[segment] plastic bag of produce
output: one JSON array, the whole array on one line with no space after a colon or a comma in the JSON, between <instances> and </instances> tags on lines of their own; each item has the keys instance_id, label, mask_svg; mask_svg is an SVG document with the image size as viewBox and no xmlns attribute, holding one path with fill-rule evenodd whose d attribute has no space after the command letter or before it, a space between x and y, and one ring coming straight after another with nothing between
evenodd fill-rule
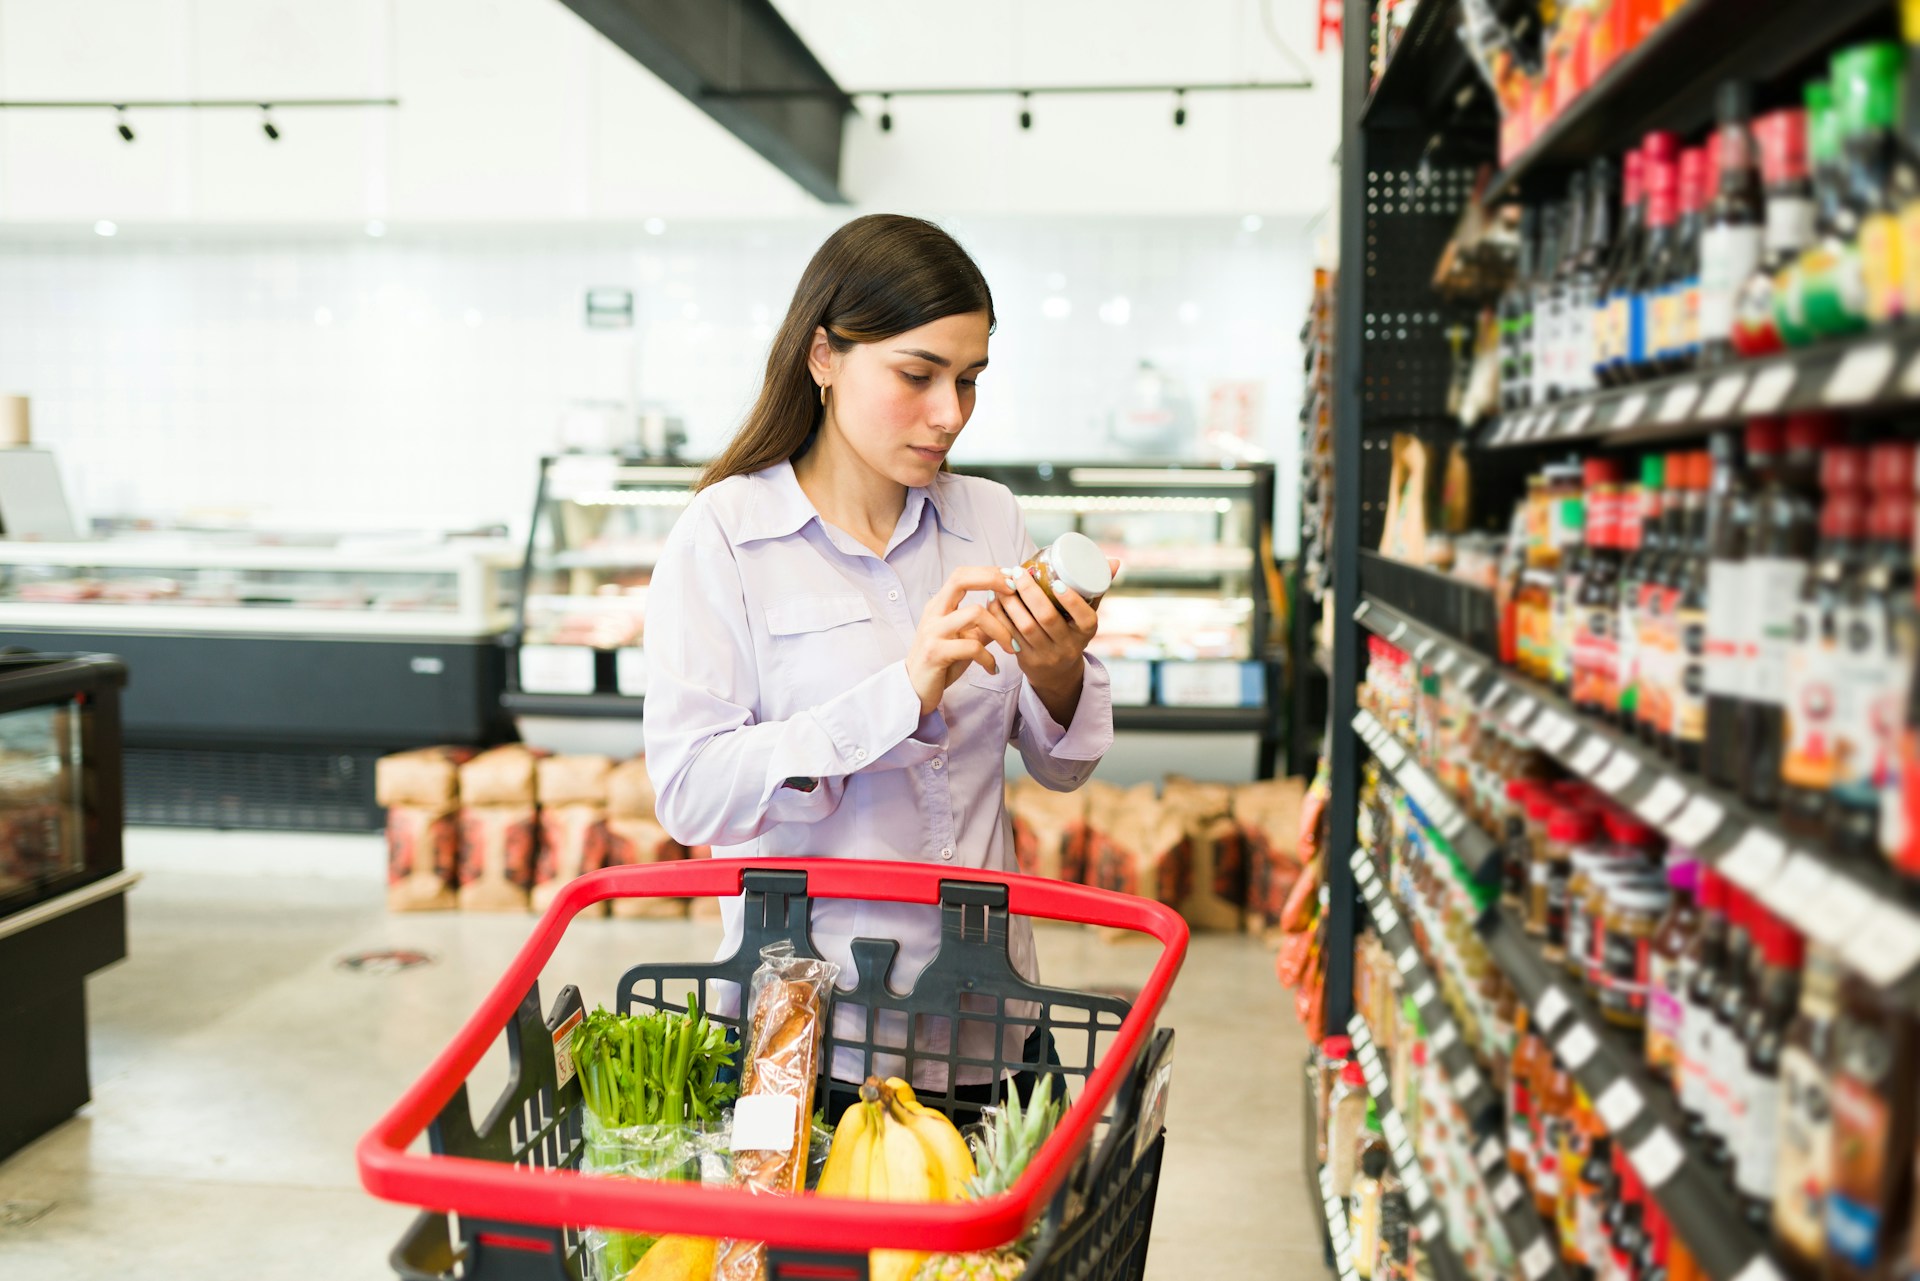
<instances>
[{"instance_id":1,"label":"plastic bag of produce","mask_svg":"<svg viewBox=\"0 0 1920 1281\"><path fill-rule=\"evenodd\" d=\"M683 1124L607 1125L589 1107L583 1125L582 1172L595 1175L665 1181L703 1182L703 1151L719 1146L707 1138L704 1126ZM628 1276L660 1238L654 1236L588 1227L584 1234L584 1251L594 1263L596 1275L606 1281L620 1281Z\"/></svg>"}]
</instances>

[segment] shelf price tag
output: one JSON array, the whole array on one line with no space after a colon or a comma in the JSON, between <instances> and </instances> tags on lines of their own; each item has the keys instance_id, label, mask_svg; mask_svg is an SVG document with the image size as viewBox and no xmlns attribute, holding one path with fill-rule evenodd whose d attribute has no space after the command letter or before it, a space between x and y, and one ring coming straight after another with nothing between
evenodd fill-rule
<instances>
[{"instance_id":1,"label":"shelf price tag","mask_svg":"<svg viewBox=\"0 0 1920 1281\"><path fill-rule=\"evenodd\" d=\"M1506 722L1516 730L1523 730L1538 708L1536 701L1530 696L1522 696L1518 701L1508 708L1505 717Z\"/></svg>"},{"instance_id":2,"label":"shelf price tag","mask_svg":"<svg viewBox=\"0 0 1920 1281\"><path fill-rule=\"evenodd\" d=\"M1559 985L1549 984L1534 1005L1534 1013L1539 1031L1548 1034L1571 1012L1571 1005Z\"/></svg>"},{"instance_id":3,"label":"shelf price tag","mask_svg":"<svg viewBox=\"0 0 1920 1281\"><path fill-rule=\"evenodd\" d=\"M1672 1179L1685 1161L1685 1152L1666 1125L1659 1125L1638 1145L1627 1153L1635 1169L1648 1188L1656 1190Z\"/></svg>"},{"instance_id":4,"label":"shelf price tag","mask_svg":"<svg viewBox=\"0 0 1920 1281\"><path fill-rule=\"evenodd\" d=\"M1880 903L1874 907L1862 926L1852 936L1845 950L1846 960L1866 978L1881 986L1891 985L1906 977L1920 962L1920 917L1892 903Z\"/></svg>"},{"instance_id":5,"label":"shelf price tag","mask_svg":"<svg viewBox=\"0 0 1920 1281\"><path fill-rule=\"evenodd\" d=\"M1532 732L1532 736L1551 753L1558 755L1564 752L1580 731L1578 726L1557 712L1551 710L1541 715Z\"/></svg>"},{"instance_id":6,"label":"shelf price tag","mask_svg":"<svg viewBox=\"0 0 1920 1281\"><path fill-rule=\"evenodd\" d=\"M1492 1191L1493 1200L1502 1214L1510 1213L1519 1203L1522 1195L1522 1189L1516 1177L1510 1173L1496 1183Z\"/></svg>"},{"instance_id":7,"label":"shelf price tag","mask_svg":"<svg viewBox=\"0 0 1920 1281\"><path fill-rule=\"evenodd\" d=\"M1829 947L1838 947L1848 940L1873 909L1875 900L1866 888L1847 875L1832 876L1818 901L1809 909L1807 931L1810 937Z\"/></svg>"},{"instance_id":8,"label":"shelf price tag","mask_svg":"<svg viewBox=\"0 0 1920 1281\"><path fill-rule=\"evenodd\" d=\"M1667 834L1677 843L1690 849L1697 849L1719 829L1725 817L1724 808L1707 796L1701 795L1692 798L1672 819L1666 827Z\"/></svg>"},{"instance_id":9,"label":"shelf price tag","mask_svg":"<svg viewBox=\"0 0 1920 1281\"><path fill-rule=\"evenodd\" d=\"M1438 1241L1444 1228L1444 1224L1440 1213L1436 1210L1420 1220L1419 1229L1422 1239L1426 1241Z\"/></svg>"},{"instance_id":10,"label":"shelf price tag","mask_svg":"<svg viewBox=\"0 0 1920 1281\"><path fill-rule=\"evenodd\" d=\"M1799 373L1790 360L1762 370L1754 377L1740 406L1740 414L1744 417L1773 414L1786 402L1793 389Z\"/></svg>"},{"instance_id":11,"label":"shelf price tag","mask_svg":"<svg viewBox=\"0 0 1920 1281\"><path fill-rule=\"evenodd\" d=\"M1527 1281L1542 1281L1554 1268L1555 1254L1544 1234L1535 1239L1520 1255L1519 1260Z\"/></svg>"},{"instance_id":12,"label":"shelf price tag","mask_svg":"<svg viewBox=\"0 0 1920 1281\"><path fill-rule=\"evenodd\" d=\"M1501 681L1495 680L1489 686L1480 699L1479 707L1483 711L1491 710L1508 692L1510 687Z\"/></svg>"},{"instance_id":13,"label":"shelf price tag","mask_svg":"<svg viewBox=\"0 0 1920 1281\"><path fill-rule=\"evenodd\" d=\"M1408 629L1408 625L1403 621L1396 621L1392 630L1387 636L1388 643L1397 643Z\"/></svg>"},{"instance_id":14,"label":"shelf price tag","mask_svg":"<svg viewBox=\"0 0 1920 1281\"><path fill-rule=\"evenodd\" d=\"M1714 870L1744 890L1755 893L1776 874L1785 856L1784 843L1770 832L1760 828L1750 828L1719 862Z\"/></svg>"},{"instance_id":15,"label":"shelf price tag","mask_svg":"<svg viewBox=\"0 0 1920 1281\"><path fill-rule=\"evenodd\" d=\"M1423 982L1421 986L1412 993L1413 1003L1417 1010L1426 1007L1435 998L1436 992L1434 981L1430 979Z\"/></svg>"},{"instance_id":16,"label":"shelf price tag","mask_svg":"<svg viewBox=\"0 0 1920 1281\"><path fill-rule=\"evenodd\" d=\"M1598 1037L1586 1023L1576 1021L1570 1031L1557 1043L1555 1052L1569 1069L1577 1073L1592 1057L1599 1047Z\"/></svg>"},{"instance_id":17,"label":"shelf price tag","mask_svg":"<svg viewBox=\"0 0 1920 1281\"><path fill-rule=\"evenodd\" d=\"M1469 688L1476 683L1480 676L1482 670L1479 665L1470 663L1462 668L1456 680L1464 688Z\"/></svg>"},{"instance_id":18,"label":"shelf price tag","mask_svg":"<svg viewBox=\"0 0 1920 1281\"><path fill-rule=\"evenodd\" d=\"M1639 422L1647 407L1648 398L1645 392L1636 392L1622 400L1618 405L1609 425L1611 431L1620 431L1628 428Z\"/></svg>"},{"instance_id":19,"label":"shelf price tag","mask_svg":"<svg viewBox=\"0 0 1920 1281\"><path fill-rule=\"evenodd\" d=\"M1791 851L1778 873L1761 891L1759 897L1763 903L1788 922L1803 930L1810 907L1820 899L1832 874L1818 857L1803 851Z\"/></svg>"},{"instance_id":20,"label":"shelf price tag","mask_svg":"<svg viewBox=\"0 0 1920 1281\"><path fill-rule=\"evenodd\" d=\"M1716 421L1730 417L1747 383L1746 375L1742 373L1730 373L1718 377L1711 385L1700 408L1698 417L1704 421Z\"/></svg>"},{"instance_id":21,"label":"shelf price tag","mask_svg":"<svg viewBox=\"0 0 1920 1281\"><path fill-rule=\"evenodd\" d=\"M1617 796L1635 781L1640 771L1639 761L1629 751L1616 750L1610 763L1596 774L1595 783L1611 795Z\"/></svg>"},{"instance_id":22,"label":"shelf price tag","mask_svg":"<svg viewBox=\"0 0 1920 1281\"><path fill-rule=\"evenodd\" d=\"M1372 607L1372 602L1369 600L1362 600L1354 609L1352 617L1357 622L1363 620Z\"/></svg>"},{"instance_id":23,"label":"shelf price tag","mask_svg":"<svg viewBox=\"0 0 1920 1281\"><path fill-rule=\"evenodd\" d=\"M1433 638L1429 637L1420 642L1413 651L1413 656L1416 661L1424 661L1429 653L1435 648L1437 642Z\"/></svg>"},{"instance_id":24,"label":"shelf price tag","mask_svg":"<svg viewBox=\"0 0 1920 1281\"><path fill-rule=\"evenodd\" d=\"M1478 1164L1483 1173L1493 1170L1505 1162L1506 1151L1501 1139L1497 1136L1492 1136L1485 1139L1476 1150L1475 1157Z\"/></svg>"},{"instance_id":25,"label":"shelf price tag","mask_svg":"<svg viewBox=\"0 0 1920 1281\"><path fill-rule=\"evenodd\" d=\"M1689 795L1685 787L1672 777L1659 779L1654 787L1635 807L1637 815L1649 823L1660 825L1672 816Z\"/></svg>"},{"instance_id":26,"label":"shelf price tag","mask_svg":"<svg viewBox=\"0 0 1920 1281\"><path fill-rule=\"evenodd\" d=\"M1732 1281L1783 1281L1785 1280L1767 1255L1763 1253L1755 1256L1733 1277Z\"/></svg>"},{"instance_id":27,"label":"shelf price tag","mask_svg":"<svg viewBox=\"0 0 1920 1281\"><path fill-rule=\"evenodd\" d=\"M1417 951L1413 946L1408 946L1401 951L1395 962L1398 972L1404 976L1410 974L1419 963L1419 956Z\"/></svg>"},{"instance_id":28,"label":"shelf price tag","mask_svg":"<svg viewBox=\"0 0 1920 1281\"><path fill-rule=\"evenodd\" d=\"M1597 1112L1609 1130L1616 1134L1621 1132L1642 1112L1644 1105L1643 1096L1630 1078L1622 1076L1600 1093L1595 1102Z\"/></svg>"},{"instance_id":29,"label":"shelf price tag","mask_svg":"<svg viewBox=\"0 0 1920 1281\"><path fill-rule=\"evenodd\" d=\"M1881 341L1852 349L1839 361L1822 392L1822 402L1830 406L1858 405L1873 399L1880 391L1893 371L1896 357L1892 342Z\"/></svg>"},{"instance_id":30,"label":"shelf price tag","mask_svg":"<svg viewBox=\"0 0 1920 1281\"><path fill-rule=\"evenodd\" d=\"M1452 1081L1452 1088L1456 1099L1464 1102L1483 1086L1483 1079L1476 1067L1469 1065Z\"/></svg>"},{"instance_id":31,"label":"shelf price tag","mask_svg":"<svg viewBox=\"0 0 1920 1281\"><path fill-rule=\"evenodd\" d=\"M1694 381L1688 381L1672 388L1663 398L1655 419L1662 424L1676 424L1685 420L1691 413L1701 394L1701 383Z\"/></svg>"},{"instance_id":32,"label":"shelf price tag","mask_svg":"<svg viewBox=\"0 0 1920 1281\"><path fill-rule=\"evenodd\" d=\"M1458 659L1458 653L1449 648L1433 661L1433 670L1437 675L1444 676L1453 669Z\"/></svg>"},{"instance_id":33,"label":"shelf price tag","mask_svg":"<svg viewBox=\"0 0 1920 1281\"><path fill-rule=\"evenodd\" d=\"M1457 1026L1450 1020L1441 1023L1431 1035L1431 1047L1436 1054L1450 1049L1459 1039Z\"/></svg>"},{"instance_id":34,"label":"shelf price tag","mask_svg":"<svg viewBox=\"0 0 1920 1281\"><path fill-rule=\"evenodd\" d=\"M1612 745L1604 739L1597 736L1590 736L1577 752L1572 757L1569 763L1572 769L1584 776L1591 778L1607 760L1612 751Z\"/></svg>"},{"instance_id":35,"label":"shelf price tag","mask_svg":"<svg viewBox=\"0 0 1920 1281\"><path fill-rule=\"evenodd\" d=\"M1570 437L1579 435L1585 430L1593 417L1595 406L1594 401L1585 401L1573 407L1561 424L1558 434L1562 437Z\"/></svg>"}]
</instances>

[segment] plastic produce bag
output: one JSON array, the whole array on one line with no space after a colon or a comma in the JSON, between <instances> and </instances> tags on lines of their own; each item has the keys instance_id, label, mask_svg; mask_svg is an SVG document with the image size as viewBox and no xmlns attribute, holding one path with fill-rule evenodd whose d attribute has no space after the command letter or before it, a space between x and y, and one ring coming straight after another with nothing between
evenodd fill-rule
<instances>
[{"instance_id":1,"label":"plastic produce bag","mask_svg":"<svg viewBox=\"0 0 1920 1281\"><path fill-rule=\"evenodd\" d=\"M588 1174L666 1181L701 1181L702 1127L685 1125L604 1126L588 1108L584 1119L581 1170ZM658 1237L589 1227L584 1233L584 1249L601 1281L618 1281L630 1273Z\"/></svg>"}]
</instances>

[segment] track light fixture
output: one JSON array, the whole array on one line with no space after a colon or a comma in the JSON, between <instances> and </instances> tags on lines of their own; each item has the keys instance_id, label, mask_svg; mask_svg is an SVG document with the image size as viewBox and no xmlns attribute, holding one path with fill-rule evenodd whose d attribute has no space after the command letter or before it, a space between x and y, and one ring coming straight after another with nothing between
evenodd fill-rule
<instances>
[{"instance_id":1,"label":"track light fixture","mask_svg":"<svg viewBox=\"0 0 1920 1281\"><path fill-rule=\"evenodd\" d=\"M263 103L261 107L262 117L262 130L269 141L277 142L281 135L271 116L271 105Z\"/></svg>"},{"instance_id":2,"label":"track light fixture","mask_svg":"<svg viewBox=\"0 0 1920 1281\"><path fill-rule=\"evenodd\" d=\"M1184 127L1187 121L1187 113L1185 105L1185 88L1176 90L1176 105L1173 117L1173 123L1176 128Z\"/></svg>"},{"instance_id":3,"label":"track light fixture","mask_svg":"<svg viewBox=\"0 0 1920 1281\"><path fill-rule=\"evenodd\" d=\"M1022 130L1030 130L1032 126L1032 117L1030 107L1030 94L1026 91L1021 91L1020 96L1022 108L1019 114L1019 125Z\"/></svg>"},{"instance_id":4,"label":"track light fixture","mask_svg":"<svg viewBox=\"0 0 1920 1281\"><path fill-rule=\"evenodd\" d=\"M116 113L116 130L124 142L131 143L135 140L135 133L127 121L125 113L126 109L122 104L115 107Z\"/></svg>"},{"instance_id":5,"label":"track light fixture","mask_svg":"<svg viewBox=\"0 0 1920 1281\"><path fill-rule=\"evenodd\" d=\"M882 108L879 120L879 127L882 132L890 132L893 126L893 119L890 112L891 94L883 94L881 100Z\"/></svg>"}]
</instances>

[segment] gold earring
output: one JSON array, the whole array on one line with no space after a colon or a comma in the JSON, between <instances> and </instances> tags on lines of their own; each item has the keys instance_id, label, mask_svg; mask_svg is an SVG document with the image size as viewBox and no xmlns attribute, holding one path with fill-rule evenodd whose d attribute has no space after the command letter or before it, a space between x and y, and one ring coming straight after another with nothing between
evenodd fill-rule
<instances>
[{"instance_id":1,"label":"gold earring","mask_svg":"<svg viewBox=\"0 0 1920 1281\"><path fill-rule=\"evenodd\" d=\"M826 406L827 396L827 384L820 384L819 388L820 392L820 403L823 410Z\"/></svg>"}]
</instances>

